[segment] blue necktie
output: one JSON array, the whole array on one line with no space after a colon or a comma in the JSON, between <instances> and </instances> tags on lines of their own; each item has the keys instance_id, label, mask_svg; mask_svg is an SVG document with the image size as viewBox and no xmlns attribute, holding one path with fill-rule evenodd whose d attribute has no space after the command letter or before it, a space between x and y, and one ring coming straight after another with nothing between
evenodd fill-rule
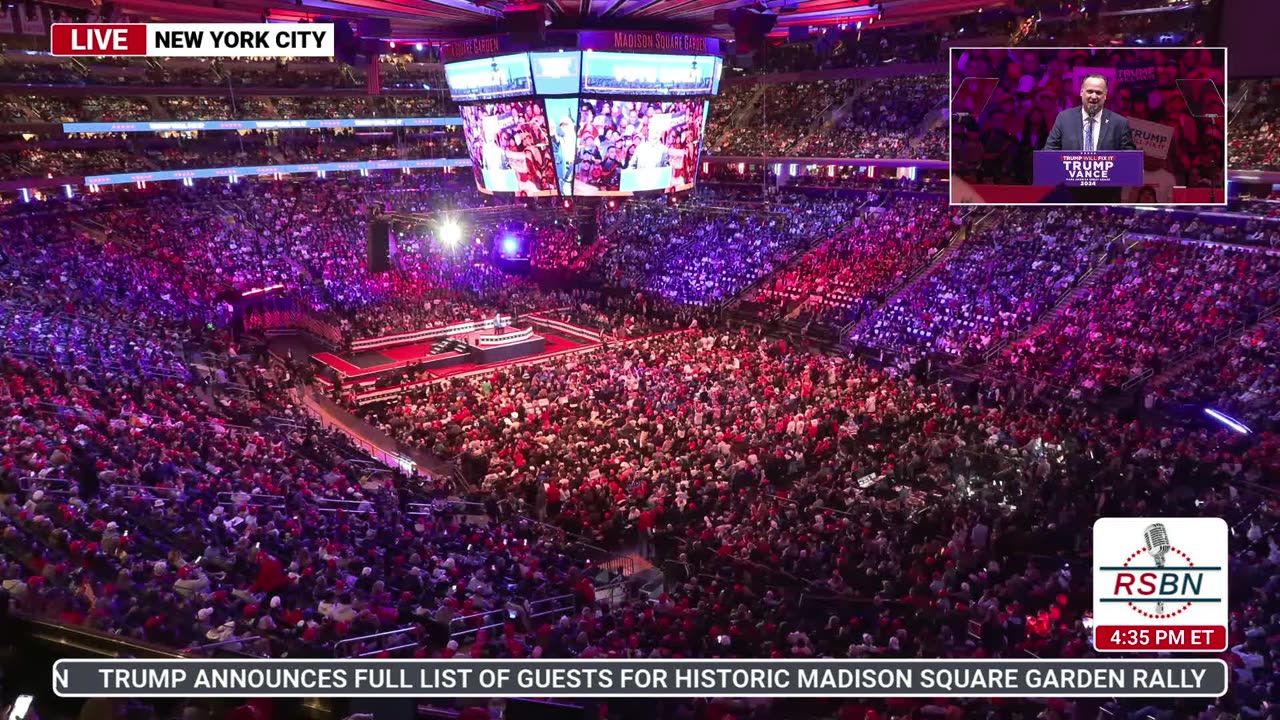
<instances>
[{"instance_id":1,"label":"blue necktie","mask_svg":"<svg viewBox=\"0 0 1280 720\"><path fill-rule=\"evenodd\" d=\"M1088 118L1085 123L1085 132L1084 137L1085 151L1093 151L1093 133L1092 128L1093 122L1093 118Z\"/></svg>"}]
</instances>

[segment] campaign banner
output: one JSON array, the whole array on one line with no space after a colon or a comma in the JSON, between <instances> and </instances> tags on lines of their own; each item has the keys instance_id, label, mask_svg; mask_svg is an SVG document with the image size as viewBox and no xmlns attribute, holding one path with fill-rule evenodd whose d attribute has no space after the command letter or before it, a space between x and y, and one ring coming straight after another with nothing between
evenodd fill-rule
<instances>
[{"instance_id":1,"label":"campaign banner","mask_svg":"<svg viewBox=\"0 0 1280 720\"><path fill-rule=\"evenodd\" d=\"M1128 121L1131 129L1134 144L1147 155L1161 159L1167 158L1175 132L1173 127L1141 119L1129 117Z\"/></svg>"},{"instance_id":2,"label":"campaign banner","mask_svg":"<svg viewBox=\"0 0 1280 720\"><path fill-rule=\"evenodd\" d=\"M1072 187L1134 187L1143 185L1143 151L1036 151L1034 155L1034 185L1045 187L1059 186Z\"/></svg>"},{"instance_id":3,"label":"campaign banner","mask_svg":"<svg viewBox=\"0 0 1280 720\"><path fill-rule=\"evenodd\" d=\"M1155 65L1150 63L1133 63L1129 64L1122 64L1115 69L1115 78L1118 84L1126 86L1149 86L1154 87L1157 81L1157 69Z\"/></svg>"},{"instance_id":4,"label":"campaign banner","mask_svg":"<svg viewBox=\"0 0 1280 720\"><path fill-rule=\"evenodd\" d=\"M62 130L67 133L88 133L109 132L113 133L257 130L351 128L417 127L461 126L462 117L433 117L429 118L367 118L260 120L224 120L151 122L78 122L62 123Z\"/></svg>"}]
</instances>

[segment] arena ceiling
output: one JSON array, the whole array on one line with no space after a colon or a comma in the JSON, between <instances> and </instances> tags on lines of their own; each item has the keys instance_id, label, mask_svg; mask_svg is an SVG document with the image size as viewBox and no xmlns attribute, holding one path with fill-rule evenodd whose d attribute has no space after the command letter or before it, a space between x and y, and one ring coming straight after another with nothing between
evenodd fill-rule
<instances>
[{"instance_id":1,"label":"arena ceiling","mask_svg":"<svg viewBox=\"0 0 1280 720\"><path fill-rule=\"evenodd\" d=\"M352 19L385 19L391 21L391 39L406 41L446 40L498 32L505 8L532 4L527 0L196 0L117 0L116 6L130 15L160 21L257 22L267 9L274 20L293 20L328 16ZM538 0L550 9L553 27L560 29L608 28L662 30L732 36L732 29L716 20L716 12L760 4L759 0ZM783 35L791 25L814 26L850 23L876 14L875 5L882 11L880 22L893 26L1005 5L1009 0L884 0L878 3L867 0L767 0L768 8L779 15L774 35Z\"/></svg>"}]
</instances>

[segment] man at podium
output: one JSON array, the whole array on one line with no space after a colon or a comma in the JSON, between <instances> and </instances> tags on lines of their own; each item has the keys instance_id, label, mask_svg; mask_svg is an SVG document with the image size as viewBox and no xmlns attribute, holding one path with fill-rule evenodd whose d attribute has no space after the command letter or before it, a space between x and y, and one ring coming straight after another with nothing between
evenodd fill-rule
<instances>
[{"instance_id":1,"label":"man at podium","mask_svg":"<svg viewBox=\"0 0 1280 720\"><path fill-rule=\"evenodd\" d=\"M1044 145L1043 150L1066 151L1110 151L1137 150L1127 118L1103 107L1107 96L1107 82L1105 76L1093 74L1085 77L1081 84L1081 106L1062 111L1057 117Z\"/></svg>"},{"instance_id":2,"label":"man at podium","mask_svg":"<svg viewBox=\"0 0 1280 720\"><path fill-rule=\"evenodd\" d=\"M1053 151L1120 151L1137 149L1127 118L1104 107L1108 91L1106 78L1099 74L1091 74L1082 79L1080 91L1081 106L1066 109L1059 113L1042 149ZM1115 203L1121 200L1122 188L1071 188L1072 197L1077 202L1102 203Z\"/></svg>"}]
</instances>

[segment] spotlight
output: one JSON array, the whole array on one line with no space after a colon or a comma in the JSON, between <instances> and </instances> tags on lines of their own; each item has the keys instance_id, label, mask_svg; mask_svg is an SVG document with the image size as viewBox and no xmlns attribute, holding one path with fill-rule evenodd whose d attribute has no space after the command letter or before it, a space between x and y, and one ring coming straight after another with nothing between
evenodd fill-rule
<instances>
[{"instance_id":1,"label":"spotlight","mask_svg":"<svg viewBox=\"0 0 1280 720\"><path fill-rule=\"evenodd\" d=\"M423 51L424 47L423 43L418 43L415 45L415 49L420 52Z\"/></svg>"},{"instance_id":2,"label":"spotlight","mask_svg":"<svg viewBox=\"0 0 1280 720\"><path fill-rule=\"evenodd\" d=\"M455 221L447 220L442 224L437 233L437 236L441 243L451 247L456 245L461 240L461 229Z\"/></svg>"},{"instance_id":3,"label":"spotlight","mask_svg":"<svg viewBox=\"0 0 1280 720\"><path fill-rule=\"evenodd\" d=\"M563 209L567 210L571 209L573 205L571 199L565 198L562 203Z\"/></svg>"},{"instance_id":4,"label":"spotlight","mask_svg":"<svg viewBox=\"0 0 1280 720\"><path fill-rule=\"evenodd\" d=\"M511 257L517 255L519 251L520 243L519 239L513 235L505 235L501 244L504 255Z\"/></svg>"},{"instance_id":5,"label":"spotlight","mask_svg":"<svg viewBox=\"0 0 1280 720\"><path fill-rule=\"evenodd\" d=\"M618 207L618 203L616 199L609 199L606 204L609 210L616 210Z\"/></svg>"}]
</instances>

